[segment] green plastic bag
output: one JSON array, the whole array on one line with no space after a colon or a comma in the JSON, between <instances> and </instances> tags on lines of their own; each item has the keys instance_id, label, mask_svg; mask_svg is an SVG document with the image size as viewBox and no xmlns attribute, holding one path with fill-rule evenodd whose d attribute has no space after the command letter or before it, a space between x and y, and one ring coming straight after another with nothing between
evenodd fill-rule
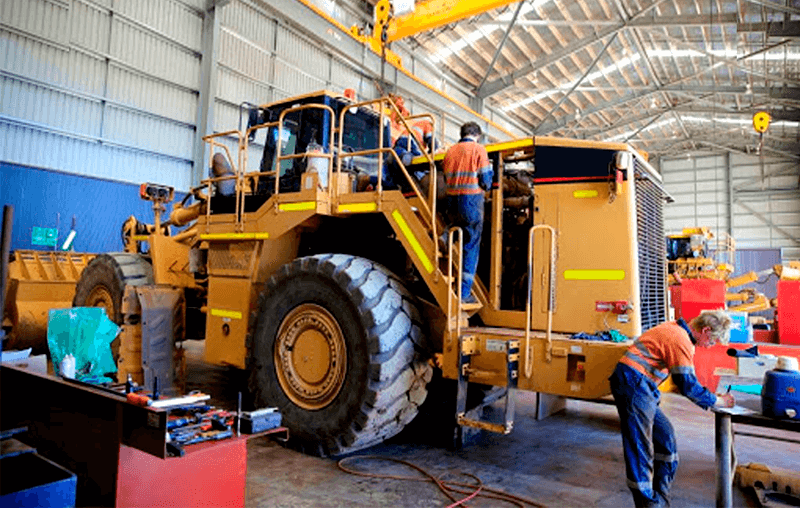
<instances>
[{"instance_id":1,"label":"green plastic bag","mask_svg":"<svg viewBox=\"0 0 800 508\"><path fill-rule=\"evenodd\" d=\"M77 307L65 309L53 309L49 311L47 339L55 372L61 375L60 368L63 358L70 353L75 359L75 368L78 379L90 378L94 379L101 378L109 373L116 373L117 369L111 350L111 344L119 332L119 326L108 318L104 309L96 307Z\"/></svg>"}]
</instances>

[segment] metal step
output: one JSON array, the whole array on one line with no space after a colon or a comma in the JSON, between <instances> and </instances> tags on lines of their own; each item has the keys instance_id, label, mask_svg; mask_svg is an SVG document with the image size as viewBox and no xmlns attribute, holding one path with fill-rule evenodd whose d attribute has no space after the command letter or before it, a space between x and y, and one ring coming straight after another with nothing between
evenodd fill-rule
<instances>
[{"instance_id":1,"label":"metal step","mask_svg":"<svg viewBox=\"0 0 800 508\"><path fill-rule=\"evenodd\" d=\"M501 372L489 372L471 368L470 363L471 356L479 352L476 338L468 334L459 337L459 352L456 415L456 420L459 426L476 428L502 434L509 434L513 428L515 405L515 396L519 373L519 339L509 339L505 341L506 361L506 379L504 416L502 424L466 418L466 405L468 382L481 382L497 376Z\"/></svg>"}]
</instances>

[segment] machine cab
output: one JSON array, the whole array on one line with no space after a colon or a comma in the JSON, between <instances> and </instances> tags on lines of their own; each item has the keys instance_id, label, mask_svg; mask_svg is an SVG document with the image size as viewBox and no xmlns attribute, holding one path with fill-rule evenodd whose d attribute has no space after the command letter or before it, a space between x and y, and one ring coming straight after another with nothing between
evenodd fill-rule
<instances>
[{"instance_id":1,"label":"machine cab","mask_svg":"<svg viewBox=\"0 0 800 508\"><path fill-rule=\"evenodd\" d=\"M259 169L263 173L277 171L281 192L299 192L301 174L310 170L320 173L319 182L327 183L327 165L325 161L331 160L332 170L336 170L339 152L361 152L390 146L391 141L388 117L384 117L383 136L380 131L380 114L372 108L353 106L353 102L343 96L323 91L264 106L250 111L248 126L268 124L265 135L256 136L254 141L264 143ZM342 160L342 170L355 175L363 173L373 176L377 174L378 155L347 157ZM274 190L274 178L261 178L257 193L271 195ZM332 153L333 157L315 157L315 155ZM341 133L341 147L338 141ZM280 149L280 157L275 156Z\"/></svg>"}]
</instances>

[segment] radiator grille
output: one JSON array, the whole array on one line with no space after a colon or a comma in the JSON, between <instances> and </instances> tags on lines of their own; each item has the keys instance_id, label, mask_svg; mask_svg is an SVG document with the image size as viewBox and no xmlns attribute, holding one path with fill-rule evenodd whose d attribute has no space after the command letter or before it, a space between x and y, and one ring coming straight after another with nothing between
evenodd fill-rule
<instances>
[{"instance_id":1,"label":"radiator grille","mask_svg":"<svg viewBox=\"0 0 800 508\"><path fill-rule=\"evenodd\" d=\"M635 188L637 215L638 258L639 267L642 333L666 320L665 281L666 250L663 221L663 212L664 194L660 187L649 178L640 161L635 158Z\"/></svg>"},{"instance_id":2,"label":"radiator grille","mask_svg":"<svg viewBox=\"0 0 800 508\"><path fill-rule=\"evenodd\" d=\"M210 246L208 253L209 268L213 272L220 270L239 273L228 273L228 275L249 275L252 262L255 250L256 242L248 241L241 242L214 244Z\"/></svg>"}]
</instances>

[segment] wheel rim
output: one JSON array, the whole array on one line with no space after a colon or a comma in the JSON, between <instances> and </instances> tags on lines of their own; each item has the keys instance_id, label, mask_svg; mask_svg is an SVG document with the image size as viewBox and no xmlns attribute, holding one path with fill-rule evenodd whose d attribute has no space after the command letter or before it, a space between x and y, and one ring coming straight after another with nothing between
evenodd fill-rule
<instances>
[{"instance_id":1,"label":"wheel rim","mask_svg":"<svg viewBox=\"0 0 800 508\"><path fill-rule=\"evenodd\" d=\"M344 337L338 322L325 308L315 304L302 304L294 309L285 317L278 330L274 352L274 359L278 380L283 391L292 402L303 408L313 410L324 408L333 401L342 388L346 372L346 349Z\"/></svg>"},{"instance_id":2,"label":"wheel rim","mask_svg":"<svg viewBox=\"0 0 800 508\"><path fill-rule=\"evenodd\" d=\"M113 320L115 319L114 306L113 298L109 290L103 286L95 286L92 290L84 302L87 307L97 307L104 308L108 317Z\"/></svg>"}]
</instances>

